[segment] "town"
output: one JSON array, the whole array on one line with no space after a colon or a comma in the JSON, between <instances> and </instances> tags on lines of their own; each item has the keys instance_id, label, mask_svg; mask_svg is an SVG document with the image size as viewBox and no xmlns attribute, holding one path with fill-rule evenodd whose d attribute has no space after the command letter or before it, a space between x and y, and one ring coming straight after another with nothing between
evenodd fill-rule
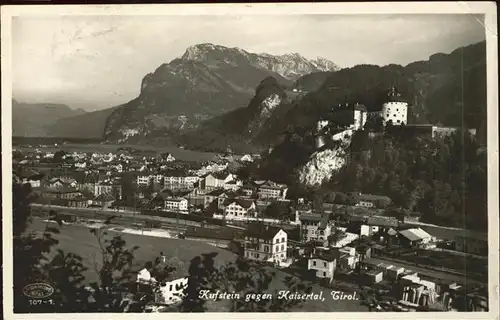
<instances>
[{"instance_id":1,"label":"town","mask_svg":"<svg viewBox=\"0 0 500 320\"><path fill-rule=\"evenodd\" d=\"M109 229L128 233L201 242L230 251L248 260L257 261L318 284L326 289L358 294L371 311L469 311L488 310L487 289L487 236L481 233L426 224L419 221L419 215L395 215L391 199L385 195L365 194L352 190L335 194L318 204L314 199L290 197L289 186L269 180L258 180L241 174L241 169L260 160L259 154L234 155L230 150L209 161L180 161L172 154L122 147L108 153L68 151L64 144L52 146L35 146L19 145L13 151L15 182L30 185L36 197L31 207L32 215L49 222L56 211L66 224L78 224L92 227L112 216L116 217ZM363 128L368 118L364 106L357 104L333 109L347 116L348 121L333 133L324 129L332 124L327 120L318 121L317 149L326 146L325 136L334 141ZM384 123L391 122L395 125L405 125L407 106L392 89L381 112ZM187 278L179 278L163 285L163 297L157 301L167 304L179 302L178 295L187 284ZM138 281L153 281L149 271L145 269L138 274ZM454 132L431 126L430 134Z\"/></svg>"}]
</instances>

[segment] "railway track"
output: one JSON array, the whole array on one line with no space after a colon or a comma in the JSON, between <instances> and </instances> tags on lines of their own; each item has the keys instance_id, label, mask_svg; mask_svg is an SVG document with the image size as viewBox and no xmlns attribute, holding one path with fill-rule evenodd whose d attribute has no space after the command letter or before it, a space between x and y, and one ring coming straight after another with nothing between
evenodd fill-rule
<instances>
[{"instance_id":1,"label":"railway track","mask_svg":"<svg viewBox=\"0 0 500 320\"><path fill-rule=\"evenodd\" d=\"M110 210L83 209L79 209L56 206L44 206L35 204L31 206L33 215L41 217L48 216L49 212L52 211L63 214L79 218L98 220L103 221L114 215L113 224L127 225L131 225L140 223L144 226L147 222L151 222L153 224L159 224L170 229L186 230L188 226L202 226L202 223L183 219L182 220L181 213L179 219L164 217L136 214L129 212L114 211Z\"/></svg>"}]
</instances>

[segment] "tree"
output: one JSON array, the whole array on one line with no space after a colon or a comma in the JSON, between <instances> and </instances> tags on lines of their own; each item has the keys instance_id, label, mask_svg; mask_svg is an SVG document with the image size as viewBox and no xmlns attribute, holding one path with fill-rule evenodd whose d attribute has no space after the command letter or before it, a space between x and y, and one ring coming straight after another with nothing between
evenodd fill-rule
<instances>
[{"instance_id":1,"label":"tree","mask_svg":"<svg viewBox=\"0 0 500 320\"><path fill-rule=\"evenodd\" d=\"M60 150L54 153L53 161L57 163L64 162L64 158L67 154L64 150Z\"/></svg>"},{"instance_id":2,"label":"tree","mask_svg":"<svg viewBox=\"0 0 500 320\"><path fill-rule=\"evenodd\" d=\"M262 215L263 217L273 219L279 219L284 214L282 205L278 202L277 201L273 201L263 210Z\"/></svg>"},{"instance_id":3,"label":"tree","mask_svg":"<svg viewBox=\"0 0 500 320\"><path fill-rule=\"evenodd\" d=\"M333 245L335 246L338 242L344 238L345 238L346 234L343 230L337 227L334 227L331 233L328 237L328 239L329 245Z\"/></svg>"},{"instance_id":4,"label":"tree","mask_svg":"<svg viewBox=\"0 0 500 320\"><path fill-rule=\"evenodd\" d=\"M335 196L335 198L334 202L337 204L347 204L348 202L348 197L343 193L337 192Z\"/></svg>"},{"instance_id":5,"label":"tree","mask_svg":"<svg viewBox=\"0 0 500 320\"><path fill-rule=\"evenodd\" d=\"M284 312L295 306L300 305L302 301L294 300L278 299L277 290L270 290L270 284L277 275L265 267L255 262L247 261L238 256L236 261L230 262L218 268L214 268L214 260L218 253L209 253L193 259L191 263L187 294L179 311L184 312L202 312L210 310L213 304L219 303L212 301L206 301L200 298L200 290L207 290L214 292L225 292L238 294L239 298L232 299L229 303L228 311L233 312ZM283 279L284 284L286 289L292 292L303 293L310 293L312 288L295 277L290 276ZM246 300L247 295L256 294L261 294L267 292L271 293L271 299L263 299L259 301L254 299Z\"/></svg>"},{"instance_id":6,"label":"tree","mask_svg":"<svg viewBox=\"0 0 500 320\"><path fill-rule=\"evenodd\" d=\"M135 206L136 200L135 194L137 189L135 183L134 184L134 179L131 173L125 173L122 177L121 183L122 187L122 197L124 201L125 204L129 206Z\"/></svg>"},{"instance_id":7,"label":"tree","mask_svg":"<svg viewBox=\"0 0 500 320\"><path fill-rule=\"evenodd\" d=\"M130 279L132 274L131 267L137 247L130 249L126 248L126 242L119 236L107 238L107 232L103 229L92 229L91 232L95 235L102 254L101 261L95 261L94 267L99 276L99 281L94 283L86 283L83 274L86 269L83 265L82 257L74 253L67 253L54 247L60 242L52 236L57 235L63 227L62 221L57 216L52 218L59 223L57 228L47 224L45 230L40 235L34 230L29 230L28 226L31 220L29 207L31 191L28 185L13 184L13 211L14 289L14 313L39 312L142 312L148 303L152 302L155 296L151 295L146 299L142 299L130 294L134 279ZM50 284L54 289L50 304L30 305L29 300L23 293L23 288L27 285L40 282ZM155 271L160 279L165 279L172 270L168 265ZM110 217L105 223L109 224L114 217ZM54 252L52 257L47 254Z\"/></svg>"}]
</instances>

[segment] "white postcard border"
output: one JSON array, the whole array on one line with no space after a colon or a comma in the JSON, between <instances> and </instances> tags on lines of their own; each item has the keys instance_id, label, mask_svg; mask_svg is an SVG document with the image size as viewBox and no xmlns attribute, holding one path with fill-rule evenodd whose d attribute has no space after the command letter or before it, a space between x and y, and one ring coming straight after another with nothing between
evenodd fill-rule
<instances>
[{"instance_id":1,"label":"white postcard border","mask_svg":"<svg viewBox=\"0 0 500 320\"><path fill-rule=\"evenodd\" d=\"M498 169L498 45L496 3L491 2L365 2L363 3L329 3L231 4L182 4L154 5L43 5L1 6L1 20L2 106L1 110L2 122L2 178L3 242L3 310L6 319L137 319L137 314L12 314L12 281L12 205L11 201L12 175L11 99L12 95L11 19L15 16L90 15L141 15L145 16L172 15L285 15L320 14L436 14L440 13L461 14L486 14L484 23L487 45L487 51L488 151L488 182L489 302L490 310L487 314L470 312L466 314L446 313L401 313L392 316L401 319L423 319L427 318L446 319L464 318L475 319L499 319L499 230ZM296 312L287 314L275 313L256 314L248 313L168 314L168 317L179 319L213 318L218 319L253 319L257 317L265 319L278 319L284 317L292 319L301 319L312 315ZM332 315L328 313L314 313L314 318L321 319L339 317L346 319L386 319L387 315L376 313L366 313L343 312ZM139 316L154 319L164 319L166 314L143 314Z\"/></svg>"}]
</instances>

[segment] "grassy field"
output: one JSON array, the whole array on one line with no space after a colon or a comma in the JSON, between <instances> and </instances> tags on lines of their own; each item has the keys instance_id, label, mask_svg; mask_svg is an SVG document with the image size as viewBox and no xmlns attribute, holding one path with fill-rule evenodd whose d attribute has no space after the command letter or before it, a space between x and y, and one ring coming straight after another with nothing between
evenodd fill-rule
<instances>
[{"instance_id":1,"label":"grassy field","mask_svg":"<svg viewBox=\"0 0 500 320\"><path fill-rule=\"evenodd\" d=\"M216 259L216 263L220 265L236 258L234 254L228 251L216 248L201 242L185 240L154 237L120 233L130 248L136 245L140 247L135 254L135 263L133 267L139 269L143 267L146 262L153 261L160 256L161 251L171 260L177 268L173 278L186 276L190 263L191 259L203 253L218 252L219 254ZM88 282L97 281L97 276L94 267L94 262L100 258L100 253L98 243L94 235L90 233L89 229L83 226L65 225L60 230L60 234L54 235L59 241L58 249L62 249L66 253L73 252L78 254L84 258L84 264L88 269L84 274ZM38 219L34 219L30 227L31 230L44 230L46 224ZM119 233L110 231L108 237L110 238Z\"/></svg>"},{"instance_id":2,"label":"grassy field","mask_svg":"<svg viewBox=\"0 0 500 320\"><path fill-rule=\"evenodd\" d=\"M188 271L191 259L203 253L218 252L215 262L219 266L233 260L237 257L231 252L196 241L163 238L126 234L122 234L123 239L127 241L129 248L136 245L140 247L136 252L134 268L140 269L148 261L154 260L162 250L177 268L173 278L186 276ZM90 282L97 280L97 274L94 270L94 261L100 257L97 241L85 226L65 225L55 237L60 241L57 249L61 249L66 253L73 252L83 256L84 264L89 269L85 272L86 280ZM361 306L360 301L332 300L330 294L331 290L313 284L313 292L323 291L324 301L309 300L292 311L311 312L358 311L367 311L367 307ZM283 280L288 274L269 267L275 273L275 277L271 285L271 289L286 289ZM206 303L209 311L220 312L228 311L227 301ZM34 219L29 229L33 231L43 231L46 225L39 219ZM111 231L109 237L114 236Z\"/></svg>"}]
</instances>

